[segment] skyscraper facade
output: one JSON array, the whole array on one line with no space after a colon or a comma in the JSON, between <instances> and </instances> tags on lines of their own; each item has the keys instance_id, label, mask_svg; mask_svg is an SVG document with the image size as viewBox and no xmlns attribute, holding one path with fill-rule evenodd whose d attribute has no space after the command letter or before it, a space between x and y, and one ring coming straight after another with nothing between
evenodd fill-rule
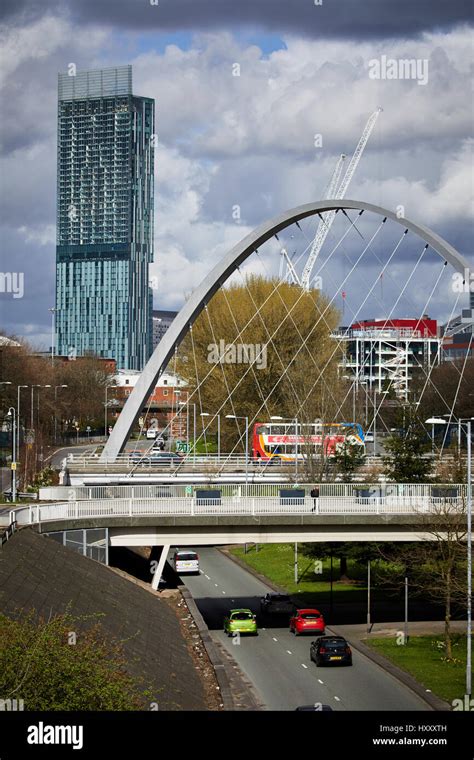
<instances>
[{"instance_id":1,"label":"skyscraper facade","mask_svg":"<svg viewBox=\"0 0 474 760\"><path fill-rule=\"evenodd\" d=\"M56 349L59 355L79 356L89 353L115 359L119 368L141 370L152 352L152 300L149 287L149 266L153 258L154 99L132 95L132 66L122 66L115 68L59 74L58 89L58 162L57 203L56 302Z\"/></svg>"}]
</instances>

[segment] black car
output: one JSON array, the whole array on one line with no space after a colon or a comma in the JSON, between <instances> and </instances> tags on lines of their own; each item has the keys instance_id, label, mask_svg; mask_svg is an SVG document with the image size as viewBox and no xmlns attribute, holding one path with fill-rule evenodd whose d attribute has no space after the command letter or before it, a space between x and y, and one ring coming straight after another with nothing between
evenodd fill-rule
<instances>
[{"instance_id":1,"label":"black car","mask_svg":"<svg viewBox=\"0 0 474 760\"><path fill-rule=\"evenodd\" d=\"M268 593L263 597L261 598L260 607L262 614L291 615L295 612L296 606L288 595L276 593Z\"/></svg>"},{"instance_id":2,"label":"black car","mask_svg":"<svg viewBox=\"0 0 474 760\"><path fill-rule=\"evenodd\" d=\"M352 665L352 651L348 643L345 638L338 636L323 636L311 643L310 650L310 658L318 666L330 664L337 664Z\"/></svg>"}]
</instances>

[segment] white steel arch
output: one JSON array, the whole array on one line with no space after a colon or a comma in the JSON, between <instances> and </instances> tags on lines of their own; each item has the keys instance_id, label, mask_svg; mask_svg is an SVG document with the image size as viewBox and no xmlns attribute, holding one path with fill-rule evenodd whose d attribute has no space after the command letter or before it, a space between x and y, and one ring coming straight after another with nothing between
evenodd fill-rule
<instances>
[{"instance_id":1,"label":"white steel arch","mask_svg":"<svg viewBox=\"0 0 474 760\"><path fill-rule=\"evenodd\" d=\"M101 454L100 461L112 462L123 449L147 399L153 390L159 377L166 367L174 352L204 307L216 292L242 263L264 243L287 227L308 217L330 211L345 210L367 211L395 221L421 238L435 251L458 271L463 274L469 269L469 263L456 249L429 228L411 221L377 205L355 200L330 199L305 204L286 211L259 226L233 247L223 259L218 263L193 292L176 317L149 360L126 403Z\"/></svg>"}]
</instances>

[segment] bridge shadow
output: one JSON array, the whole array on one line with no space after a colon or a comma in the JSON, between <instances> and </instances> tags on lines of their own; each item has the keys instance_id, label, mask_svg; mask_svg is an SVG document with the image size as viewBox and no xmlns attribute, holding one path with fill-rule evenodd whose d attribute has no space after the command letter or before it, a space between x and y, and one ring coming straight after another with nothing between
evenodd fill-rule
<instances>
[{"instance_id":1,"label":"bridge shadow","mask_svg":"<svg viewBox=\"0 0 474 760\"><path fill-rule=\"evenodd\" d=\"M247 608L256 614L258 626L273 629L288 629L290 615L262 614L260 610L260 596L208 597L193 594L196 603L206 623L211 630L219 630L223 628L223 620L230 609ZM319 610L323 615L326 625L363 624L367 622L367 604L360 601L333 601L332 607L328 593L321 593L316 601L313 594L303 594L291 595L298 609L310 608ZM384 623L399 622L404 619L404 605L403 600L386 601L382 600L371 604L371 623ZM409 609L408 618L409 622L443 620L443 609L439 604L415 601ZM461 609L458 615L454 614L452 618L463 618Z\"/></svg>"},{"instance_id":2,"label":"bridge shadow","mask_svg":"<svg viewBox=\"0 0 474 760\"><path fill-rule=\"evenodd\" d=\"M115 567L144 582L151 584L152 576L150 568L151 562L159 560L161 552L161 547L153 547L151 552L148 557L140 548L136 551L133 548L123 547L110 547L109 552L109 565ZM179 577L175 572L168 562L166 562L163 571L163 577L166 584L166 588L172 588L176 589L180 581Z\"/></svg>"}]
</instances>

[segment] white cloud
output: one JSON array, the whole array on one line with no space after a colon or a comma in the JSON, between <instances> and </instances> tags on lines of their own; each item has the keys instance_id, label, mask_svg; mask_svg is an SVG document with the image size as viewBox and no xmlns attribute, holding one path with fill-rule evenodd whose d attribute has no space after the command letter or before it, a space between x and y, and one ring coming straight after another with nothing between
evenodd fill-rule
<instances>
[{"instance_id":1,"label":"white cloud","mask_svg":"<svg viewBox=\"0 0 474 760\"><path fill-rule=\"evenodd\" d=\"M229 34L198 35L189 51L170 44L162 54L147 52L133 58L135 93L155 97L159 146L156 153L155 261L149 274L158 278L155 306L176 307L232 246L256 225L286 208L322 197L339 152L352 153L370 112L379 104L384 108L348 195L392 207L403 203L408 217L434 227L439 233L456 226L466 252L470 248L466 222L470 209L471 182L469 73L470 35L463 27L446 34L436 33L411 41L369 42L312 40L287 37L286 48L264 56L256 45L244 46ZM22 262L31 258L33 268L49 249L48 267L53 272L55 199L56 73L73 60L79 69L107 65L114 54L116 63L125 62L121 40L94 26L78 36L66 20L47 17L19 30L3 33L6 48L4 101L9 101L4 129L8 156L4 159L6 226L17 230L15 241L23 239ZM373 81L368 78L368 61L380 56L429 59L429 82L424 88L413 81ZM50 294L39 307L37 322L45 321L54 291L54 277L50 280ZM231 218L234 205L241 206L241 225ZM323 149L314 148L314 134L323 135ZM17 321L26 332L26 316L20 311ZM234 63L240 64L240 76L232 76ZM35 244L38 256L30 255Z\"/></svg>"}]
</instances>

